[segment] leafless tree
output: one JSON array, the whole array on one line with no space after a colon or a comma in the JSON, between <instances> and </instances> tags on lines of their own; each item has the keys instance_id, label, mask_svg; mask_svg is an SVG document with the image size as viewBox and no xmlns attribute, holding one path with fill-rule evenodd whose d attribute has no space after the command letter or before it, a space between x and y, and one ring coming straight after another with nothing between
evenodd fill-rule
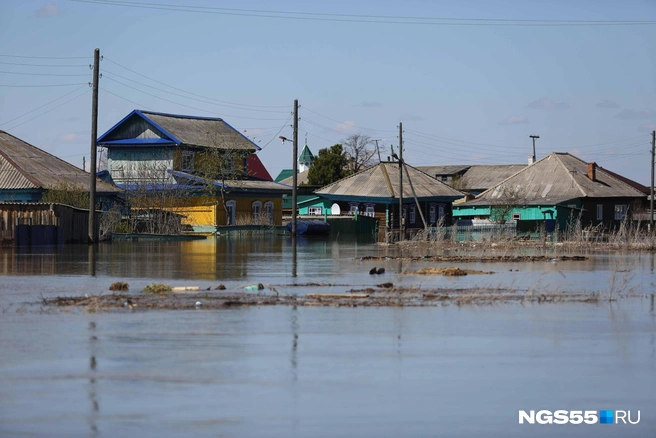
<instances>
[{"instance_id":1,"label":"leafless tree","mask_svg":"<svg viewBox=\"0 0 656 438\"><path fill-rule=\"evenodd\" d=\"M341 141L343 147L347 157L349 170L355 173L368 167L374 164L374 155L376 152L373 146L373 141L369 136L361 134L354 134Z\"/></svg>"},{"instance_id":2,"label":"leafless tree","mask_svg":"<svg viewBox=\"0 0 656 438\"><path fill-rule=\"evenodd\" d=\"M493 199L490 208L490 221L503 224L512 219L511 213L516 208L525 205L526 201L525 190L520 186L513 187L505 186L498 186L492 194Z\"/></svg>"}]
</instances>

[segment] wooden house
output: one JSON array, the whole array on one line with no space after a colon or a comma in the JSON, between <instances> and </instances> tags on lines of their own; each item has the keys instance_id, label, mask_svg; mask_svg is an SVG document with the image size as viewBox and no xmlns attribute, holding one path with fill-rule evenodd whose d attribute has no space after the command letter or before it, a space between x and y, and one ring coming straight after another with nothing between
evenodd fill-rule
<instances>
[{"instance_id":1,"label":"wooden house","mask_svg":"<svg viewBox=\"0 0 656 438\"><path fill-rule=\"evenodd\" d=\"M222 119L168 114L134 110L99 138L98 145L107 149L107 171L109 180L130 193L133 206L139 208L153 208L148 205L157 200L159 209L171 210L184 216L183 223L198 232L211 232L218 226L245 224L282 225L281 203L283 195L291 192L291 188L272 182L269 174L254 153L260 148Z\"/></svg>"},{"instance_id":2,"label":"wooden house","mask_svg":"<svg viewBox=\"0 0 656 438\"><path fill-rule=\"evenodd\" d=\"M527 165L515 164L505 164L501 165L453 165L431 166L417 166L418 169L453 187L464 192L475 195L479 194L523 169Z\"/></svg>"},{"instance_id":3,"label":"wooden house","mask_svg":"<svg viewBox=\"0 0 656 438\"><path fill-rule=\"evenodd\" d=\"M520 229L536 229L544 224L549 228L557 226L563 231L571 219L581 219L582 225L599 224L609 227L617 226L619 222L628 218L632 212L638 212L646 207L647 199L646 188L635 182L599 167L594 163L588 163L568 153L558 153L554 152L493 186L471 200L453 206L454 219L476 219L499 223L514 220Z\"/></svg>"},{"instance_id":4,"label":"wooden house","mask_svg":"<svg viewBox=\"0 0 656 438\"><path fill-rule=\"evenodd\" d=\"M343 214L356 214L375 217L380 220L379 236L381 240L385 237L385 233L399 228L399 207L400 167L398 162L382 162L315 191L316 195L329 200L333 203L332 212L339 211ZM408 230L423 228L419 208L428 225L451 224L451 206L452 202L465 196L465 194L405 163L403 175L403 209L404 227ZM419 203L417 208L412 188Z\"/></svg>"},{"instance_id":5,"label":"wooden house","mask_svg":"<svg viewBox=\"0 0 656 438\"><path fill-rule=\"evenodd\" d=\"M89 191L90 177L89 173L26 142L4 131L0 131L0 202L19 202L28 203L41 201L45 192L50 189L63 189L67 188L84 191ZM96 192L98 201L106 205L121 192L120 188L96 178Z\"/></svg>"}]
</instances>

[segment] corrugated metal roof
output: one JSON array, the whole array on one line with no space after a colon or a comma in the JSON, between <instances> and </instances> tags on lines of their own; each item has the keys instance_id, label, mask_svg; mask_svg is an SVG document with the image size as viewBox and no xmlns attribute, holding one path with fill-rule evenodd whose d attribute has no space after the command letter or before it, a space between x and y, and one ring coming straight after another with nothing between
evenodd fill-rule
<instances>
[{"instance_id":1,"label":"corrugated metal roof","mask_svg":"<svg viewBox=\"0 0 656 438\"><path fill-rule=\"evenodd\" d=\"M257 146L223 120L218 118L198 118L192 117L141 111L142 114L163 128L183 143L187 145L225 149L234 149L254 151L257 150Z\"/></svg>"},{"instance_id":2,"label":"corrugated metal roof","mask_svg":"<svg viewBox=\"0 0 656 438\"><path fill-rule=\"evenodd\" d=\"M625 197L645 197L645 194L623 181L613 176L601 168L597 167L595 181L588 178L588 163L568 153L558 153L554 152L499 183L482 193L474 199L460 205L489 205L505 201L511 192L515 201L526 205L547 204L557 204L568 200L587 197L592 198Z\"/></svg>"},{"instance_id":3,"label":"corrugated metal roof","mask_svg":"<svg viewBox=\"0 0 656 438\"><path fill-rule=\"evenodd\" d=\"M434 177L441 176L447 176L456 177L460 174L460 178L450 184L461 190L468 191L481 191L487 189L526 167L526 165L518 164L504 164L502 165L455 165L433 166L417 166L418 169Z\"/></svg>"},{"instance_id":4,"label":"corrugated metal roof","mask_svg":"<svg viewBox=\"0 0 656 438\"><path fill-rule=\"evenodd\" d=\"M74 185L84 190L89 190L89 173L44 151L21 140L4 131L0 131L0 189L20 189L51 188L63 184ZM100 193L108 193L119 192L120 189L100 179L96 179L96 190Z\"/></svg>"},{"instance_id":5,"label":"corrugated metal roof","mask_svg":"<svg viewBox=\"0 0 656 438\"><path fill-rule=\"evenodd\" d=\"M384 162L373 166L360 172L319 189L315 193L321 195L330 195L349 196L365 198L390 198L398 196L399 180L399 163ZM412 166L405 164L418 198L443 197L453 197L458 198L464 196L463 192L458 191ZM412 197L412 191L404 170L403 182L403 196L408 198ZM385 176L385 170L388 175L391 187Z\"/></svg>"},{"instance_id":6,"label":"corrugated metal roof","mask_svg":"<svg viewBox=\"0 0 656 438\"><path fill-rule=\"evenodd\" d=\"M472 166L468 165L442 165L440 166L417 166L417 170L418 169L424 172L433 177L438 176L453 176L463 172Z\"/></svg>"}]
</instances>

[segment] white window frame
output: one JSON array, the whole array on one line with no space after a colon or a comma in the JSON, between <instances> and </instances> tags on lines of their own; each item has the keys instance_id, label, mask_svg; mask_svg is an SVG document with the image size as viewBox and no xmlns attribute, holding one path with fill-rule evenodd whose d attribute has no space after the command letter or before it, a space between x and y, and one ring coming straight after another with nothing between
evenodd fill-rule
<instances>
[{"instance_id":1,"label":"white window frame","mask_svg":"<svg viewBox=\"0 0 656 438\"><path fill-rule=\"evenodd\" d=\"M252 204L252 223L255 224L260 224L262 220L262 202L258 200L259 201L254 201Z\"/></svg>"},{"instance_id":2,"label":"white window frame","mask_svg":"<svg viewBox=\"0 0 656 438\"><path fill-rule=\"evenodd\" d=\"M597 204L596 209L596 220L600 220L599 221L603 220L603 204Z\"/></svg>"},{"instance_id":3,"label":"white window frame","mask_svg":"<svg viewBox=\"0 0 656 438\"><path fill-rule=\"evenodd\" d=\"M234 200L230 200L226 202L227 215L226 219L227 225L236 225L236 201Z\"/></svg>"},{"instance_id":4,"label":"white window frame","mask_svg":"<svg viewBox=\"0 0 656 438\"><path fill-rule=\"evenodd\" d=\"M272 201L268 201L264 203L264 205L263 209L265 222L268 225L273 225L274 221L274 204Z\"/></svg>"},{"instance_id":5,"label":"white window frame","mask_svg":"<svg viewBox=\"0 0 656 438\"><path fill-rule=\"evenodd\" d=\"M308 207L308 215L317 215L319 216L323 214L323 208L320 206L312 206Z\"/></svg>"},{"instance_id":6,"label":"white window frame","mask_svg":"<svg viewBox=\"0 0 656 438\"><path fill-rule=\"evenodd\" d=\"M365 210L364 215L367 216L371 217L375 217L375 205L373 204L366 204L365 206Z\"/></svg>"},{"instance_id":7,"label":"white window frame","mask_svg":"<svg viewBox=\"0 0 656 438\"><path fill-rule=\"evenodd\" d=\"M409 222L410 224L414 224L416 221L416 206L412 205L411 207L410 205L409 216Z\"/></svg>"},{"instance_id":8,"label":"white window frame","mask_svg":"<svg viewBox=\"0 0 656 438\"><path fill-rule=\"evenodd\" d=\"M359 212L359 204L353 203L349 203L349 215L354 215Z\"/></svg>"},{"instance_id":9,"label":"white window frame","mask_svg":"<svg viewBox=\"0 0 656 438\"><path fill-rule=\"evenodd\" d=\"M185 172L189 172L194 170L194 157L195 153L192 151L182 151L181 171Z\"/></svg>"},{"instance_id":10,"label":"white window frame","mask_svg":"<svg viewBox=\"0 0 656 438\"><path fill-rule=\"evenodd\" d=\"M439 220L446 216L446 205L444 204L439 204L438 207L438 220Z\"/></svg>"},{"instance_id":11,"label":"white window frame","mask_svg":"<svg viewBox=\"0 0 656 438\"><path fill-rule=\"evenodd\" d=\"M521 213L513 213L512 216L512 220L521 220Z\"/></svg>"},{"instance_id":12,"label":"white window frame","mask_svg":"<svg viewBox=\"0 0 656 438\"><path fill-rule=\"evenodd\" d=\"M627 216L628 209L628 205L626 204L619 204L615 205L615 212L614 216L615 220L625 220Z\"/></svg>"}]
</instances>

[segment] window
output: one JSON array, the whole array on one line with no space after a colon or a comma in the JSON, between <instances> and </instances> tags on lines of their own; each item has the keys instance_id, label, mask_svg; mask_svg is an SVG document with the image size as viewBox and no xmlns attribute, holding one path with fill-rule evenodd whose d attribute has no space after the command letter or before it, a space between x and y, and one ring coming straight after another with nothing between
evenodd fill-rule
<instances>
[{"instance_id":1,"label":"window","mask_svg":"<svg viewBox=\"0 0 656 438\"><path fill-rule=\"evenodd\" d=\"M366 216L373 217L375 216L375 208L374 204L366 204L365 207L365 213L364 213Z\"/></svg>"},{"instance_id":2,"label":"window","mask_svg":"<svg viewBox=\"0 0 656 438\"><path fill-rule=\"evenodd\" d=\"M438 207L438 218L441 219L445 216L445 208L446 208L445 204L439 204Z\"/></svg>"},{"instance_id":3,"label":"window","mask_svg":"<svg viewBox=\"0 0 656 438\"><path fill-rule=\"evenodd\" d=\"M512 216L512 220L521 220L521 214L519 213L513 213Z\"/></svg>"},{"instance_id":4,"label":"window","mask_svg":"<svg viewBox=\"0 0 656 438\"><path fill-rule=\"evenodd\" d=\"M627 205L615 205L615 217L614 215L615 220L625 220L626 218L628 207Z\"/></svg>"},{"instance_id":5,"label":"window","mask_svg":"<svg viewBox=\"0 0 656 438\"><path fill-rule=\"evenodd\" d=\"M349 213L350 215L354 215L358 213L358 204L356 203L349 203Z\"/></svg>"},{"instance_id":6,"label":"window","mask_svg":"<svg viewBox=\"0 0 656 438\"><path fill-rule=\"evenodd\" d=\"M318 206L308 207L308 214L311 215L322 215L323 212L322 207Z\"/></svg>"},{"instance_id":7,"label":"window","mask_svg":"<svg viewBox=\"0 0 656 438\"><path fill-rule=\"evenodd\" d=\"M261 223L262 215L262 202L260 201L254 201L252 204L252 224L259 224Z\"/></svg>"},{"instance_id":8,"label":"window","mask_svg":"<svg viewBox=\"0 0 656 438\"><path fill-rule=\"evenodd\" d=\"M194 169L194 152L192 151L183 151L182 154L182 171L186 172L195 170Z\"/></svg>"},{"instance_id":9,"label":"window","mask_svg":"<svg viewBox=\"0 0 656 438\"><path fill-rule=\"evenodd\" d=\"M273 225L274 221L274 205L272 201L267 201L264 205L264 214L265 224L268 225Z\"/></svg>"},{"instance_id":10,"label":"window","mask_svg":"<svg viewBox=\"0 0 656 438\"><path fill-rule=\"evenodd\" d=\"M235 225L236 223L236 202L235 200L231 200L226 202L227 215L226 220L226 224L229 225Z\"/></svg>"},{"instance_id":11,"label":"window","mask_svg":"<svg viewBox=\"0 0 656 438\"><path fill-rule=\"evenodd\" d=\"M597 204L596 210L597 209L596 219L600 221L603 220L603 204Z\"/></svg>"},{"instance_id":12,"label":"window","mask_svg":"<svg viewBox=\"0 0 656 438\"><path fill-rule=\"evenodd\" d=\"M448 181L448 177L446 175L442 175L441 177L441 181L443 182L447 182Z\"/></svg>"},{"instance_id":13,"label":"window","mask_svg":"<svg viewBox=\"0 0 656 438\"><path fill-rule=\"evenodd\" d=\"M429 209L429 223L432 225L436 224L437 220L437 208L436 204L430 204Z\"/></svg>"},{"instance_id":14,"label":"window","mask_svg":"<svg viewBox=\"0 0 656 438\"><path fill-rule=\"evenodd\" d=\"M411 224L414 224L416 221L416 208L414 205L410 207L410 213L409 220Z\"/></svg>"}]
</instances>

